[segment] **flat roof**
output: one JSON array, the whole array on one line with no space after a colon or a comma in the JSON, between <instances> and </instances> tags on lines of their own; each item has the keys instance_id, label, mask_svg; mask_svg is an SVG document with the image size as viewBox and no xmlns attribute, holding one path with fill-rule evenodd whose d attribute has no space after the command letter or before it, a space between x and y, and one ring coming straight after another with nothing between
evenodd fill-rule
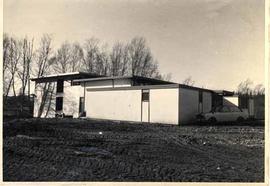
<instances>
[{"instance_id":1,"label":"flat roof","mask_svg":"<svg viewBox=\"0 0 270 186\"><path fill-rule=\"evenodd\" d=\"M212 92L213 94L213 90L203 88L191 86L182 84L179 84L179 87L182 88L190 89L195 90L199 90L203 91Z\"/></svg>"},{"instance_id":2,"label":"flat roof","mask_svg":"<svg viewBox=\"0 0 270 186\"><path fill-rule=\"evenodd\" d=\"M88 82L97 81L108 80L125 79L129 79L143 81L155 83L166 84L175 84L175 83L168 81L161 80L153 78L151 78L140 76L113 76L111 77L102 77L92 78L78 79L73 81L76 82Z\"/></svg>"},{"instance_id":3,"label":"flat roof","mask_svg":"<svg viewBox=\"0 0 270 186\"><path fill-rule=\"evenodd\" d=\"M133 90L150 89L166 89L175 88L179 88L179 84L164 84L160 85L151 85L135 86L118 87L114 87L98 88L86 88L87 91L106 91L123 90Z\"/></svg>"},{"instance_id":4,"label":"flat roof","mask_svg":"<svg viewBox=\"0 0 270 186\"><path fill-rule=\"evenodd\" d=\"M141 86L141 85L129 87L118 87L112 88L117 90L121 89L125 89L125 90L129 89L160 88L184 88L188 89L205 91L225 96L233 96L235 92L223 90L213 90L202 88L187 85L175 83L173 82L161 80L153 78L146 77L140 76L113 76L109 77L96 74L92 73L82 72L70 72L68 73L62 73L50 75L43 76L38 78L31 78L30 80L38 83L47 82L51 82L59 80L57 79L68 80L72 80L75 82L89 82L106 80L127 79L135 80L145 82L153 83L153 85L145 85ZM90 90L94 90L92 91L99 89L100 91L102 90L113 89L111 88L96 88Z\"/></svg>"},{"instance_id":5,"label":"flat roof","mask_svg":"<svg viewBox=\"0 0 270 186\"><path fill-rule=\"evenodd\" d=\"M89 82L106 80L125 79L130 79L142 81L145 81L153 83L157 83L160 85L147 85L139 86L125 87L119 88L121 87L115 87L114 89L118 90L121 89L126 90L131 89L158 88L183 88L195 90L199 90L208 92L220 94L229 96L234 95L234 92L223 90L211 90L209 89L196 87L182 84L175 83L173 82L167 81L151 78L139 76L114 76L112 77L104 77L92 78L78 79L73 81L76 82ZM113 88L96 88L91 90L96 91L98 90L96 89L103 90L110 90Z\"/></svg>"},{"instance_id":6,"label":"flat roof","mask_svg":"<svg viewBox=\"0 0 270 186\"><path fill-rule=\"evenodd\" d=\"M233 91L221 90L213 90L214 93L225 96L233 96L235 93Z\"/></svg>"},{"instance_id":7,"label":"flat roof","mask_svg":"<svg viewBox=\"0 0 270 186\"><path fill-rule=\"evenodd\" d=\"M37 78L33 78L29 79L38 83L46 82L50 82L57 81L59 79L65 80L69 80L85 78L90 78L105 77L97 74L84 72L70 72L68 73L62 73L49 75L45 75Z\"/></svg>"},{"instance_id":8,"label":"flat roof","mask_svg":"<svg viewBox=\"0 0 270 186\"><path fill-rule=\"evenodd\" d=\"M218 94L217 92L213 90L196 87L189 86L175 83L171 84L167 84L151 85L134 86L120 87L114 87L96 88L87 88L87 91L103 91L120 90L131 90L148 89L161 89L178 88L182 88L194 90L208 92ZM224 89L224 93L218 95L229 96L233 96L234 94L234 92L226 91Z\"/></svg>"}]
</instances>

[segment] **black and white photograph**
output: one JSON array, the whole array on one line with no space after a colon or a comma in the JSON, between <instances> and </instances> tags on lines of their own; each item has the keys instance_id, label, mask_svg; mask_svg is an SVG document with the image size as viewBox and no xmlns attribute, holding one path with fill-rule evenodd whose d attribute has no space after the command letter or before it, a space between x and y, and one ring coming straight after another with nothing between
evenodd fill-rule
<instances>
[{"instance_id":1,"label":"black and white photograph","mask_svg":"<svg viewBox=\"0 0 270 186\"><path fill-rule=\"evenodd\" d=\"M56 0L3 0L2 67L2 146L2 181L7 183L18 182L112 182L144 182L209 183L213 182L228 183L264 183L269 179L267 162L268 154L265 149L267 138L267 89L268 75L265 52L269 52L266 44L266 0Z\"/></svg>"}]
</instances>

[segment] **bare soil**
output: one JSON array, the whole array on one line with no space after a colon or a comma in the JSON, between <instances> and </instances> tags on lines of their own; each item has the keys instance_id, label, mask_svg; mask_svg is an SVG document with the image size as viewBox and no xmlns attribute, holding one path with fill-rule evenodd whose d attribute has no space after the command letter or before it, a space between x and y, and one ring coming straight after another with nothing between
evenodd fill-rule
<instances>
[{"instance_id":1,"label":"bare soil","mask_svg":"<svg viewBox=\"0 0 270 186\"><path fill-rule=\"evenodd\" d=\"M206 182L264 182L264 127L262 122L259 126L255 121L238 125L202 126L198 125L188 126L178 126L154 124L144 124L98 120L62 119L26 119L9 121L4 123L3 160L3 181L143 181Z\"/></svg>"}]
</instances>

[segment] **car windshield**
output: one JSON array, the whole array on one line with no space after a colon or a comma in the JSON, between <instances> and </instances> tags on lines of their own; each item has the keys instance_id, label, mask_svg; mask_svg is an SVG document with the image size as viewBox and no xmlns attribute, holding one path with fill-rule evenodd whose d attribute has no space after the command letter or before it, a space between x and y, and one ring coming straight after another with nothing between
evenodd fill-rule
<instances>
[{"instance_id":1,"label":"car windshield","mask_svg":"<svg viewBox=\"0 0 270 186\"><path fill-rule=\"evenodd\" d=\"M220 112L220 111L222 108L222 106L217 106L219 107L214 107L212 110L212 112Z\"/></svg>"},{"instance_id":2,"label":"car windshield","mask_svg":"<svg viewBox=\"0 0 270 186\"><path fill-rule=\"evenodd\" d=\"M230 109L226 106L219 106L214 108L213 107L212 112L230 112Z\"/></svg>"}]
</instances>

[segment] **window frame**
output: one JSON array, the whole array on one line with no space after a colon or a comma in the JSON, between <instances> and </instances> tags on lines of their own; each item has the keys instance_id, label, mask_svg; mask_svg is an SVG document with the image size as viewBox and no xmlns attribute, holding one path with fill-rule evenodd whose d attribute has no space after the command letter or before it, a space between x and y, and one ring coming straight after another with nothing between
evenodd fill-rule
<instances>
[{"instance_id":1,"label":"window frame","mask_svg":"<svg viewBox=\"0 0 270 186\"><path fill-rule=\"evenodd\" d=\"M72 79L71 84L71 86L78 86L82 84L79 82L74 82Z\"/></svg>"},{"instance_id":2,"label":"window frame","mask_svg":"<svg viewBox=\"0 0 270 186\"><path fill-rule=\"evenodd\" d=\"M141 97L142 97L141 101L144 102L149 102L150 98L150 93L149 89L142 89Z\"/></svg>"},{"instance_id":3,"label":"window frame","mask_svg":"<svg viewBox=\"0 0 270 186\"><path fill-rule=\"evenodd\" d=\"M58 78L57 83L56 93L64 93L64 80L59 79Z\"/></svg>"}]
</instances>

